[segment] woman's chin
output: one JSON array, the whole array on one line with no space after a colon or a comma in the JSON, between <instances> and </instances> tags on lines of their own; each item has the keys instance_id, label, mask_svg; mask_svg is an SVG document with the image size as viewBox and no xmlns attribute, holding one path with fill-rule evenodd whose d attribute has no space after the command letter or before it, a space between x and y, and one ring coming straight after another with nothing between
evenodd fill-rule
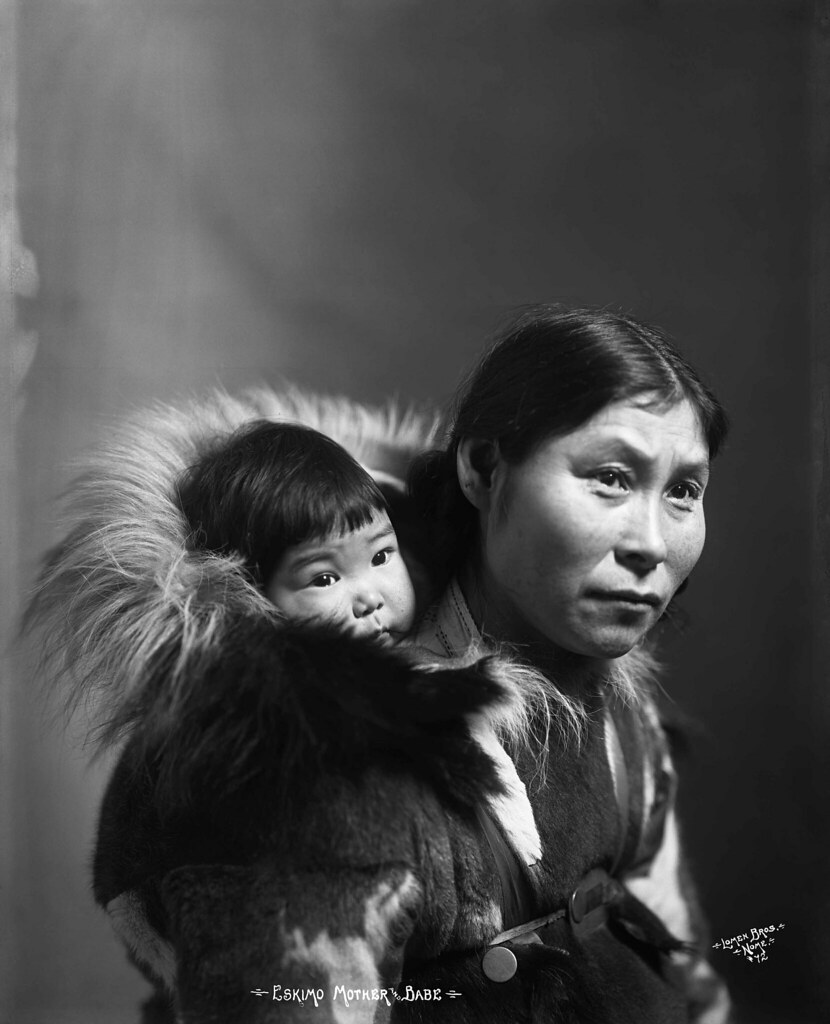
<instances>
[{"instance_id":1,"label":"woman's chin","mask_svg":"<svg viewBox=\"0 0 830 1024\"><path fill-rule=\"evenodd\" d=\"M611 660L623 657L641 642L645 634L642 630L635 631L628 629L608 629L595 634L591 634L580 638L578 642L571 647L573 652L591 658Z\"/></svg>"}]
</instances>

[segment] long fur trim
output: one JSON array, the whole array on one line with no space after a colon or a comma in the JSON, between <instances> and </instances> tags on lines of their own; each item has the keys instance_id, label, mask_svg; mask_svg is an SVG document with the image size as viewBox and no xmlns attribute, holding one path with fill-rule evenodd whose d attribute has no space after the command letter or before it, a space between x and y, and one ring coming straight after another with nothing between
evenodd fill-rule
<instances>
[{"instance_id":1,"label":"long fur trim","mask_svg":"<svg viewBox=\"0 0 830 1024\"><path fill-rule=\"evenodd\" d=\"M273 624L259 616L238 618L221 648L191 661L187 675L177 688L170 688L168 667L160 663L156 678L137 692L133 707L125 706L122 713L134 726L132 736L141 762L151 765L156 781L156 808L194 807L203 798L214 808L218 800L238 802L266 792L275 821L296 819L292 801L304 807L317 779L329 773L346 778L361 778L368 769L405 770L430 781L445 800L471 806L484 794L500 792L502 785L490 755L472 740L470 725L487 707L507 706L514 697L487 659L468 669L420 667L405 648L384 650L322 627Z\"/></svg>"},{"instance_id":2,"label":"long fur trim","mask_svg":"<svg viewBox=\"0 0 830 1024\"><path fill-rule=\"evenodd\" d=\"M24 631L37 633L44 679L61 692L70 711L82 704L87 710L101 746L113 742L134 723L124 713L162 662L171 667L170 686L175 689L191 662L222 645L240 615L273 620L277 612L249 582L235 559L187 549L188 526L176 503L176 481L206 450L246 423L260 418L301 422L333 437L368 468L401 477L412 455L430 445L436 430L436 418L393 407L371 408L347 400L288 390L279 392L258 388L237 398L221 391L179 407L157 405L115 426L109 441L92 454L66 495L63 508L64 538L49 552L24 618Z\"/></svg>"}]
</instances>

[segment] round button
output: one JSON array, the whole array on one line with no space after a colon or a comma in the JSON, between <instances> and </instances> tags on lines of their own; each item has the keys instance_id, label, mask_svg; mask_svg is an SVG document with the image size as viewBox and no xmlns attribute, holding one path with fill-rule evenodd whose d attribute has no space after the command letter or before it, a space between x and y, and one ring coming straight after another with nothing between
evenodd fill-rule
<instances>
[{"instance_id":1,"label":"round button","mask_svg":"<svg viewBox=\"0 0 830 1024\"><path fill-rule=\"evenodd\" d=\"M517 970L517 958L511 950L503 946L496 946L489 949L485 954L482 961L482 969L487 978L495 982L505 982L513 978Z\"/></svg>"}]
</instances>

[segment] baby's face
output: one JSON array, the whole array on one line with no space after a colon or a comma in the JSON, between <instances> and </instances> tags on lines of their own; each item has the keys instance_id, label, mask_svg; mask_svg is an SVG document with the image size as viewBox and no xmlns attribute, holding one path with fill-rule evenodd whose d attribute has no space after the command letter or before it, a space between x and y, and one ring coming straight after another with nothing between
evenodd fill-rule
<instances>
[{"instance_id":1,"label":"baby's face","mask_svg":"<svg viewBox=\"0 0 830 1024\"><path fill-rule=\"evenodd\" d=\"M370 638L384 645L396 642L410 629L414 615L415 598L411 580L399 550L396 535L387 514L379 511L365 527L342 535L331 534L321 539L304 542L289 548L284 554L266 587L266 596L289 618L329 622L356 636Z\"/></svg>"}]
</instances>

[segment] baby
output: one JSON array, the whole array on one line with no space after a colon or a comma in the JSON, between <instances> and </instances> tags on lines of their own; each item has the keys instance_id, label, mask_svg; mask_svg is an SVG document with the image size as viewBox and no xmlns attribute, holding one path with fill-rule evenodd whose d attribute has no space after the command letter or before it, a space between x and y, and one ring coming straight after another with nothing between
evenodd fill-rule
<instances>
[{"instance_id":1,"label":"baby","mask_svg":"<svg viewBox=\"0 0 830 1024\"><path fill-rule=\"evenodd\" d=\"M390 519L386 500L374 480L345 449L322 433L300 425L260 421L235 433L221 446L207 453L179 482L179 504L192 529L190 542L195 548L240 556L254 584L291 620L327 622L355 636L388 646L403 638L413 623L416 595Z\"/></svg>"}]
</instances>

